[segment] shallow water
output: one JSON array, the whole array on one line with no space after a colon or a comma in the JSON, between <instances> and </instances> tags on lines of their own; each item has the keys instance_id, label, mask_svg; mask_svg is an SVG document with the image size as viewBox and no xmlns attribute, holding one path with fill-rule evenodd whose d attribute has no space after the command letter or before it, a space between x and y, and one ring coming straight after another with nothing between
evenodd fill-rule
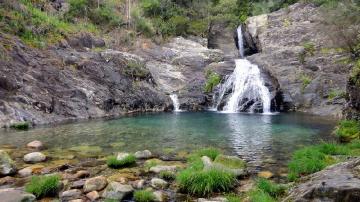
<instances>
[{"instance_id":1,"label":"shallow water","mask_svg":"<svg viewBox=\"0 0 360 202\"><path fill-rule=\"evenodd\" d=\"M35 140L39 140L52 149L61 149L78 148L78 146L96 146L94 150L101 151L104 155L118 151L127 151L132 152L145 149L160 153L190 150L211 146L223 149L226 153L238 155L248 161L254 170L268 169L277 172L284 166L294 150L305 145L309 145L334 138L330 134L335 122L319 117L296 113L281 114L275 115L245 114L238 113L230 114L211 112L184 112L177 113L147 114L121 118L113 120L101 120L61 125L50 127L40 127L26 131L0 130L0 145L12 145L23 148L26 143Z\"/></svg>"}]
</instances>

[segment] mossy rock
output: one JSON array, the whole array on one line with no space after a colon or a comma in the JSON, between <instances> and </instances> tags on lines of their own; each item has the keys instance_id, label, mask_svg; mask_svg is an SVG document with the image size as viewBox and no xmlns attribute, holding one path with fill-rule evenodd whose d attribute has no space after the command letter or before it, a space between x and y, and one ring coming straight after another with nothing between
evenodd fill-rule
<instances>
[{"instance_id":1,"label":"mossy rock","mask_svg":"<svg viewBox=\"0 0 360 202\"><path fill-rule=\"evenodd\" d=\"M218 155L214 161L215 164L220 164L226 167L226 168L235 169L242 169L246 168L246 162L243 160L235 156L233 156L219 155L219 157Z\"/></svg>"}]
</instances>

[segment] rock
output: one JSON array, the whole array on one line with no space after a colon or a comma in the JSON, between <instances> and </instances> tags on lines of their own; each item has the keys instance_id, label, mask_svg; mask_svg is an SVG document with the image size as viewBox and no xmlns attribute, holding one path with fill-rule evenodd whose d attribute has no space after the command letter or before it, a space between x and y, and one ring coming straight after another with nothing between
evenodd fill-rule
<instances>
[{"instance_id":1,"label":"rock","mask_svg":"<svg viewBox=\"0 0 360 202\"><path fill-rule=\"evenodd\" d=\"M341 201L343 202L360 201L360 183L359 174L358 170L360 170L360 158L356 158L356 159L341 163L336 164L329 167L323 170L306 177L300 180L300 183L295 186L290 192L288 197L283 201L293 201L297 202L308 201Z\"/></svg>"},{"instance_id":2,"label":"rock","mask_svg":"<svg viewBox=\"0 0 360 202\"><path fill-rule=\"evenodd\" d=\"M214 198L207 199L203 198L200 198L196 201L199 202L228 202L228 200L226 198L222 197L218 197Z\"/></svg>"},{"instance_id":3,"label":"rock","mask_svg":"<svg viewBox=\"0 0 360 202\"><path fill-rule=\"evenodd\" d=\"M84 202L84 200L82 199L75 199L73 200L68 201L70 202Z\"/></svg>"},{"instance_id":4,"label":"rock","mask_svg":"<svg viewBox=\"0 0 360 202\"><path fill-rule=\"evenodd\" d=\"M65 191L60 194L60 199L63 201L67 201L73 199L79 199L81 196L82 192L80 190L76 189L73 189Z\"/></svg>"},{"instance_id":5,"label":"rock","mask_svg":"<svg viewBox=\"0 0 360 202\"><path fill-rule=\"evenodd\" d=\"M46 156L43 153L39 152L31 152L33 153L26 154L23 159L27 163L35 163L42 162L46 160Z\"/></svg>"},{"instance_id":6,"label":"rock","mask_svg":"<svg viewBox=\"0 0 360 202\"><path fill-rule=\"evenodd\" d=\"M269 178L273 177L274 174L272 172L268 171L262 171L258 173L257 176L263 178L269 179Z\"/></svg>"},{"instance_id":7,"label":"rock","mask_svg":"<svg viewBox=\"0 0 360 202\"><path fill-rule=\"evenodd\" d=\"M153 192L153 193L155 197L155 201L157 202L161 202L166 201L167 196L166 195L163 191L157 191Z\"/></svg>"},{"instance_id":8,"label":"rock","mask_svg":"<svg viewBox=\"0 0 360 202\"><path fill-rule=\"evenodd\" d=\"M151 166L150 171L155 173L159 173L163 171L165 171L176 172L176 168L177 170L176 166L167 166L159 165L157 166L152 167Z\"/></svg>"},{"instance_id":9,"label":"rock","mask_svg":"<svg viewBox=\"0 0 360 202\"><path fill-rule=\"evenodd\" d=\"M87 192L86 197L91 201L95 201L100 198L100 196L98 192L97 191L93 191L88 193Z\"/></svg>"},{"instance_id":10,"label":"rock","mask_svg":"<svg viewBox=\"0 0 360 202\"><path fill-rule=\"evenodd\" d=\"M81 171L77 171L75 175L76 178L85 178L90 176L90 172L85 170L79 170Z\"/></svg>"},{"instance_id":11,"label":"rock","mask_svg":"<svg viewBox=\"0 0 360 202\"><path fill-rule=\"evenodd\" d=\"M145 184L145 180L137 180L132 182L132 186L137 189L143 189Z\"/></svg>"},{"instance_id":12,"label":"rock","mask_svg":"<svg viewBox=\"0 0 360 202\"><path fill-rule=\"evenodd\" d=\"M91 178L86 180L83 188L85 193L93 191L99 191L105 188L107 184L107 180L106 178L102 176L98 176L98 177Z\"/></svg>"},{"instance_id":13,"label":"rock","mask_svg":"<svg viewBox=\"0 0 360 202\"><path fill-rule=\"evenodd\" d=\"M79 180L72 182L71 186L69 187L73 189L78 189L83 188L86 180L84 179L80 179L82 180Z\"/></svg>"},{"instance_id":14,"label":"rock","mask_svg":"<svg viewBox=\"0 0 360 202\"><path fill-rule=\"evenodd\" d=\"M27 147L31 149L40 150L44 149L44 146L42 142L40 141L34 140L36 141L33 141L27 144Z\"/></svg>"},{"instance_id":15,"label":"rock","mask_svg":"<svg viewBox=\"0 0 360 202\"><path fill-rule=\"evenodd\" d=\"M134 191L131 185L124 185L120 183L116 182L111 182L107 187L104 192L103 191L102 197L109 199L113 199L121 201L123 198L130 194Z\"/></svg>"},{"instance_id":16,"label":"rock","mask_svg":"<svg viewBox=\"0 0 360 202\"><path fill-rule=\"evenodd\" d=\"M41 173L40 171L45 167L42 165L32 165L34 166L30 166L22 169L18 171L18 174L22 177L27 177L33 174L34 173Z\"/></svg>"},{"instance_id":17,"label":"rock","mask_svg":"<svg viewBox=\"0 0 360 202\"><path fill-rule=\"evenodd\" d=\"M121 161L122 160L123 160L131 154L127 153L118 153L117 158L117 160Z\"/></svg>"},{"instance_id":18,"label":"rock","mask_svg":"<svg viewBox=\"0 0 360 202\"><path fill-rule=\"evenodd\" d=\"M0 189L0 197L1 201L6 202L31 202L36 200L36 197L33 195L25 192L21 190L12 188L7 188L9 189Z\"/></svg>"},{"instance_id":19,"label":"rock","mask_svg":"<svg viewBox=\"0 0 360 202\"><path fill-rule=\"evenodd\" d=\"M234 35L235 29L231 26L229 24L226 20L213 20L210 24L208 36L208 47L210 48L214 48L222 50L227 58L237 58L239 54L238 55L238 51L236 48L234 39L235 35L235 33Z\"/></svg>"},{"instance_id":20,"label":"rock","mask_svg":"<svg viewBox=\"0 0 360 202\"><path fill-rule=\"evenodd\" d=\"M0 179L0 186L5 185L7 185L12 184L16 182L16 179L12 177L8 176L1 178Z\"/></svg>"},{"instance_id":21,"label":"rock","mask_svg":"<svg viewBox=\"0 0 360 202\"><path fill-rule=\"evenodd\" d=\"M134 154L137 159L148 159L152 157L152 153L148 150L143 150L145 151L138 151L134 153L136 154Z\"/></svg>"},{"instance_id":22,"label":"rock","mask_svg":"<svg viewBox=\"0 0 360 202\"><path fill-rule=\"evenodd\" d=\"M4 176L14 174L16 173L16 168L15 163L5 151L1 150L0 151L0 176Z\"/></svg>"},{"instance_id":23,"label":"rock","mask_svg":"<svg viewBox=\"0 0 360 202\"><path fill-rule=\"evenodd\" d=\"M163 189L167 187L168 185L168 183L166 181L159 178L155 178L151 179L151 186L158 189Z\"/></svg>"}]
</instances>

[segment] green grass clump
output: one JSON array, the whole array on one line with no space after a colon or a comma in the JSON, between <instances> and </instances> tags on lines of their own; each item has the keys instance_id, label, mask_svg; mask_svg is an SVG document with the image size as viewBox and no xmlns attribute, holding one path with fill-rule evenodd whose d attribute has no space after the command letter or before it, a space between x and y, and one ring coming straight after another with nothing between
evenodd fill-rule
<instances>
[{"instance_id":1,"label":"green grass clump","mask_svg":"<svg viewBox=\"0 0 360 202\"><path fill-rule=\"evenodd\" d=\"M221 81L221 76L218 74L214 72L209 72L211 73L207 73L206 79L207 78L205 86L205 92L209 93L210 92L214 89L214 87L218 85Z\"/></svg>"},{"instance_id":2,"label":"green grass clump","mask_svg":"<svg viewBox=\"0 0 360 202\"><path fill-rule=\"evenodd\" d=\"M60 184L60 177L57 175L54 175L50 176L34 176L32 177L30 182L26 184L25 189L28 192L34 194L37 198L41 198L47 196L54 196L57 194Z\"/></svg>"},{"instance_id":3,"label":"green grass clump","mask_svg":"<svg viewBox=\"0 0 360 202\"><path fill-rule=\"evenodd\" d=\"M135 191L134 194L134 198L136 202L151 202L155 201L155 197L153 193L151 191L143 190L138 190L140 191Z\"/></svg>"},{"instance_id":4,"label":"green grass clump","mask_svg":"<svg viewBox=\"0 0 360 202\"><path fill-rule=\"evenodd\" d=\"M213 160L215 160L216 157L221 153L219 149L208 147L210 148L205 148L197 151L192 155L190 155L190 158L196 156L194 157L198 157L207 156Z\"/></svg>"},{"instance_id":5,"label":"green grass clump","mask_svg":"<svg viewBox=\"0 0 360 202\"><path fill-rule=\"evenodd\" d=\"M159 174L160 178L161 178L168 181L174 180L176 178L176 174L170 171L161 171Z\"/></svg>"},{"instance_id":6,"label":"green grass clump","mask_svg":"<svg viewBox=\"0 0 360 202\"><path fill-rule=\"evenodd\" d=\"M261 190L257 189L253 190L249 193L249 196L250 202L276 202L276 200L267 193Z\"/></svg>"},{"instance_id":7,"label":"green grass clump","mask_svg":"<svg viewBox=\"0 0 360 202\"><path fill-rule=\"evenodd\" d=\"M350 142L350 141L355 139L359 139L360 135L360 121L352 120L343 120L345 121L341 121L339 125L335 131L335 134L339 137L340 141L345 142Z\"/></svg>"},{"instance_id":8,"label":"green grass clump","mask_svg":"<svg viewBox=\"0 0 360 202\"><path fill-rule=\"evenodd\" d=\"M29 129L30 125L28 122L18 122L20 123L15 123L10 125L10 129L11 128L19 130L25 130Z\"/></svg>"},{"instance_id":9,"label":"green grass clump","mask_svg":"<svg viewBox=\"0 0 360 202\"><path fill-rule=\"evenodd\" d=\"M136 157L133 155L131 154L129 155L123 159L122 160L118 160L116 156L111 156L107 158L107 163L108 167L113 168L122 168L128 166L130 166L136 163Z\"/></svg>"},{"instance_id":10,"label":"green grass clump","mask_svg":"<svg viewBox=\"0 0 360 202\"><path fill-rule=\"evenodd\" d=\"M245 168L246 166L246 162L244 160L237 158L229 156L221 155L219 155L215 158L214 163L218 163L223 165L227 167L227 168L234 169L238 169Z\"/></svg>"},{"instance_id":11,"label":"green grass clump","mask_svg":"<svg viewBox=\"0 0 360 202\"><path fill-rule=\"evenodd\" d=\"M241 197L234 194L230 194L226 196L227 201L230 202L242 202L242 201Z\"/></svg>"},{"instance_id":12,"label":"green grass clump","mask_svg":"<svg viewBox=\"0 0 360 202\"><path fill-rule=\"evenodd\" d=\"M331 101L335 99L336 98L345 98L346 96L346 92L341 91L336 89L332 89L332 91L331 89L328 95L328 99Z\"/></svg>"},{"instance_id":13,"label":"green grass clump","mask_svg":"<svg viewBox=\"0 0 360 202\"><path fill-rule=\"evenodd\" d=\"M286 189L286 187L285 186L276 184L268 180L263 178L259 178L256 183L256 185L258 189L263 191L268 194L272 197L277 198L285 193Z\"/></svg>"},{"instance_id":14,"label":"green grass clump","mask_svg":"<svg viewBox=\"0 0 360 202\"><path fill-rule=\"evenodd\" d=\"M300 79L302 82L301 90L304 91L307 86L312 82L312 78L310 76L303 74L300 76Z\"/></svg>"},{"instance_id":15,"label":"green grass clump","mask_svg":"<svg viewBox=\"0 0 360 202\"><path fill-rule=\"evenodd\" d=\"M222 171L223 170L214 169L195 171L191 169L186 169L178 174L177 178L177 182L181 191L185 192L192 195L201 196L206 196L214 192L225 192L230 190L233 186L236 181L236 179L234 175L228 172Z\"/></svg>"}]
</instances>

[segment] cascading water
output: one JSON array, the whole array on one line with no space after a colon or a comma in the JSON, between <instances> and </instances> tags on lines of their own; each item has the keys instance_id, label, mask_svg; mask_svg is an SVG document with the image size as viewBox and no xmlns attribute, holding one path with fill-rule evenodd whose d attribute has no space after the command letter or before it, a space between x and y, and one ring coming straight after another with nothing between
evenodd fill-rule
<instances>
[{"instance_id":1,"label":"cascading water","mask_svg":"<svg viewBox=\"0 0 360 202\"><path fill-rule=\"evenodd\" d=\"M173 103L174 109L175 112L179 112L181 111L180 108L180 104L178 98L176 94L171 94L170 97Z\"/></svg>"},{"instance_id":2,"label":"cascading water","mask_svg":"<svg viewBox=\"0 0 360 202\"><path fill-rule=\"evenodd\" d=\"M267 87L265 86L260 73L260 70L257 65L251 64L249 60L243 59L236 59L235 62L236 66L232 74L226 78L225 82L220 85L218 94L214 99L216 104L215 109L218 109L222 102L225 96L225 94L231 90L231 94L227 98L226 104L224 105L223 110L225 112L231 113L244 111L249 112L261 111L258 108L262 108L262 112L266 114L271 112L270 108L271 104L271 96L269 91ZM239 51L240 57L244 57L244 49L242 33L241 26L239 26L237 30L238 38Z\"/></svg>"}]
</instances>

